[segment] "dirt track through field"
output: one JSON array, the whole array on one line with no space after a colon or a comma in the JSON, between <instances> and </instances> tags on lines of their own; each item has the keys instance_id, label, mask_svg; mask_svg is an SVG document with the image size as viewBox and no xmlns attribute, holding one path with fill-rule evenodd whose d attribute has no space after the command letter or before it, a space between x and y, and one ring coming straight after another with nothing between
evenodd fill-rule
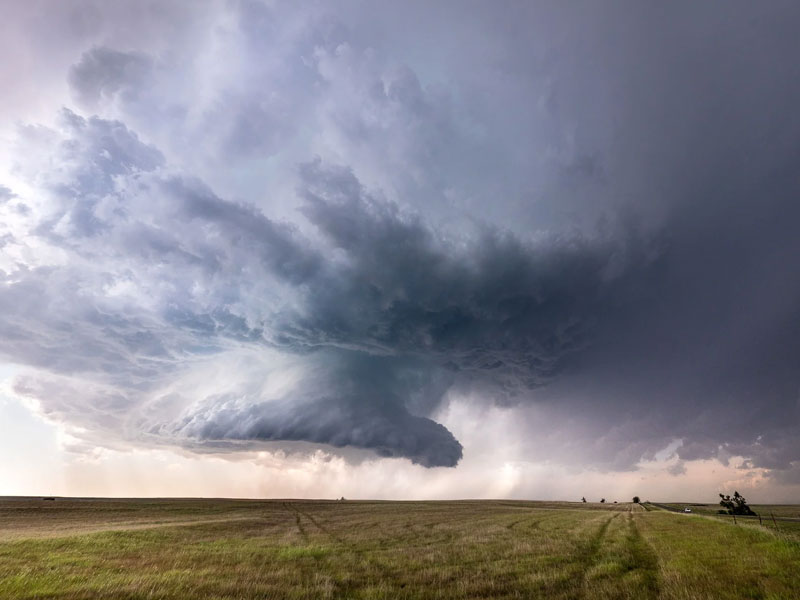
<instances>
[{"instance_id":1,"label":"dirt track through field","mask_svg":"<svg viewBox=\"0 0 800 600\"><path fill-rule=\"evenodd\" d=\"M581 581L582 597L588 598L592 598L592 586L589 577L590 570L596 565L605 538L612 521L620 515L617 513L605 520L590 541L585 552L586 558L585 557Z\"/></svg>"},{"instance_id":2,"label":"dirt track through field","mask_svg":"<svg viewBox=\"0 0 800 600\"><path fill-rule=\"evenodd\" d=\"M298 515L298 527L300 527L300 523L303 518L307 519L318 531L331 540L341 549L353 555L357 560L356 566L361 566L366 565L373 568L379 575L381 579L390 580L399 580L401 574L383 561L355 544L349 542L342 536L336 533L329 527L321 522L320 518L312 516L309 512L300 508L298 504L292 503L285 503L288 509L294 512ZM362 565L357 565L359 561Z\"/></svg>"},{"instance_id":3,"label":"dirt track through field","mask_svg":"<svg viewBox=\"0 0 800 600\"><path fill-rule=\"evenodd\" d=\"M290 503L284 502L283 501L282 506L294 517L297 530L303 540L307 543L308 541L308 535L302 522L301 513L293 507L292 507Z\"/></svg>"},{"instance_id":4,"label":"dirt track through field","mask_svg":"<svg viewBox=\"0 0 800 600\"><path fill-rule=\"evenodd\" d=\"M653 598L658 598L660 592L660 588L658 570L659 569L658 558L653 548L642 536L636 523L636 519L630 512L628 515L628 527L629 531L627 540L628 550L631 556L631 564L641 572L644 590L647 594L639 597L644 599Z\"/></svg>"}]
</instances>

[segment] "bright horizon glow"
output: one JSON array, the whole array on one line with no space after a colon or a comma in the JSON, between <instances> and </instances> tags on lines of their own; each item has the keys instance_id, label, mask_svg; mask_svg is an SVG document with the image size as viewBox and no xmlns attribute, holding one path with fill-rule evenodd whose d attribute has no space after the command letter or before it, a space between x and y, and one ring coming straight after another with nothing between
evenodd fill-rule
<instances>
[{"instance_id":1,"label":"bright horizon glow","mask_svg":"<svg viewBox=\"0 0 800 600\"><path fill-rule=\"evenodd\" d=\"M231 458L228 454L206 456L162 450L111 450L102 448L70 450L71 439L24 402L4 395L0 401L0 420L17 424L17 435L1 440L0 451L6 456L15 451L17 460L0 463L0 496L108 497L112 498L153 497L256 498L335 498L390 500L510 499L579 501L584 496L592 503L603 497L625 503L634 495L657 502L715 502L717 490L739 489L753 503L793 503L793 489L765 497L760 487L762 475L756 470L739 470L740 458L727 467L715 461L690 461L679 477L669 472L677 465L670 451L666 458L642 463L636 471L622 474L567 470L519 461L496 464L466 456L461 468L475 484L464 489L462 472L443 476L403 461L373 459L354 465L318 449L309 455L287 455L279 452L254 452ZM693 492L674 492L675 483L689 484Z\"/></svg>"}]
</instances>

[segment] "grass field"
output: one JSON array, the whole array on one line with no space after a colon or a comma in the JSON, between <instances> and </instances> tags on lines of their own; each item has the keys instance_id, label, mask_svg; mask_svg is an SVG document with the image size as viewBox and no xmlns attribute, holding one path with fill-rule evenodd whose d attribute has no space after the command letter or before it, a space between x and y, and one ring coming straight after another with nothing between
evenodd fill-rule
<instances>
[{"instance_id":1,"label":"grass field","mask_svg":"<svg viewBox=\"0 0 800 600\"><path fill-rule=\"evenodd\" d=\"M792 535L756 526L736 526L720 519L701 515L683 515L626 504L613 505L502 501L422 502L170 500L0 500L0 598L233 599L266 598L627 598L704 599L749 598L800 598L800 542Z\"/></svg>"},{"instance_id":2,"label":"grass field","mask_svg":"<svg viewBox=\"0 0 800 600\"><path fill-rule=\"evenodd\" d=\"M752 509L760 516L736 516L735 525L771 531L781 538L800 542L800 505L751 505ZM702 516L711 517L734 524L734 520L729 514L720 515L719 511L721 507L717 504L705 504L693 503L687 504L671 503L656 505L645 503L644 508L652 510L656 510L661 507L671 510L682 511L687 507L691 509L693 514Z\"/></svg>"},{"instance_id":3,"label":"grass field","mask_svg":"<svg viewBox=\"0 0 800 600\"><path fill-rule=\"evenodd\" d=\"M756 513L761 514L763 518L768 518L773 514L776 518L791 519L800 519L800 505L755 505L749 505ZM717 514L721 508L719 504L713 504L691 503L686 504L676 503L668 503L664 505L681 510L687 507L691 508L693 512L704 514Z\"/></svg>"}]
</instances>

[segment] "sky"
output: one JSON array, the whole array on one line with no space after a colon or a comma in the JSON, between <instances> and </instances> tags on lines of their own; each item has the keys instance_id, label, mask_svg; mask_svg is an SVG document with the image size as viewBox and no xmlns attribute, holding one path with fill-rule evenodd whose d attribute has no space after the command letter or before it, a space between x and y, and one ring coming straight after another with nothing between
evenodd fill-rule
<instances>
[{"instance_id":1,"label":"sky","mask_svg":"<svg viewBox=\"0 0 800 600\"><path fill-rule=\"evenodd\" d=\"M753 502L800 502L800 61L800 8L795 1L768 2L373 2L6 0L0 37L0 354L0 495L442 498L631 499L707 501L737 489Z\"/></svg>"}]
</instances>

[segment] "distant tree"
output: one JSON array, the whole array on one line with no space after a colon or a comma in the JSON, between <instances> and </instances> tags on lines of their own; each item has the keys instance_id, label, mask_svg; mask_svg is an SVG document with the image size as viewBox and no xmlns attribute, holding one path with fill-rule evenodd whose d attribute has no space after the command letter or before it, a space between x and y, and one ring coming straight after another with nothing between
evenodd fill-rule
<instances>
[{"instance_id":1,"label":"distant tree","mask_svg":"<svg viewBox=\"0 0 800 600\"><path fill-rule=\"evenodd\" d=\"M617 502L618 501L614 501L615 505Z\"/></svg>"},{"instance_id":2,"label":"distant tree","mask_svg":"<svg viewBox=\"0 0 800 600\"><path fill-rule=\"evenodd\" d=\"M756 515L756 513L751 509L742 495L735 491L733 497L720 493L719 495L721 499L719 504L731 515Z\"/></svg>"},{"instance_id":3,"label":"distant tree","mask_svg":"<svg viewBox=\"0 0 800 600\"><path fill-rule=\"evenodd\" d=\"M638 496L634 496L632 500L634 502L632 503L640 504L640 498Z\"/></svg>"},{"instance_id":4,"label":"distant tree","mask_svg":"<svg viewBox=\"0 0 800 600\"><path fill-rule=\"evenodd\" d=\"M606 499L605 498L601 498L600 502L603 503L607 502L606 501Z\"/></svg>"},{"instance_id":5,"label":"distant tree","mask_svg":"<svg viewBox=\"0 0 800 600\"><path fill-rule=\"evenodd\" d=\"M582 497L582 502L584 503L588 502L587 501L585 497Z\"/></svg>"}]
</instances>

